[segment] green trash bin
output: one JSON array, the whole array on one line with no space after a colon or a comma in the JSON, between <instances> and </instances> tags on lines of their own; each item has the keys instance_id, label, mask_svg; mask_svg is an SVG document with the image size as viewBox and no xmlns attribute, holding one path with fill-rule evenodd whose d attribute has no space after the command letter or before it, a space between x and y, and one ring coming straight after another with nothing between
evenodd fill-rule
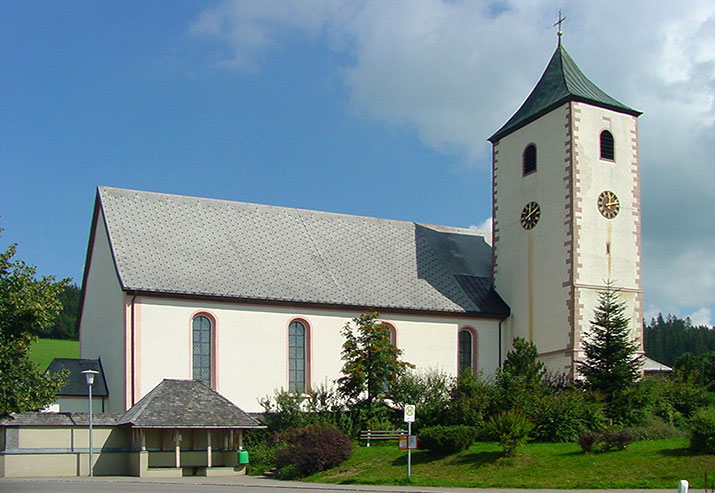
<instances>
[{"instance_id":1,"label":"green trash bin","mask_svg":"<svg viewBox=\"0 0 715 493\"><path fill-rule=\"evenodd\" d=\"M249 454L247 450L238 450L238 463L241 464L248 464L249 462Z\"/></svg>"}]
</instances>

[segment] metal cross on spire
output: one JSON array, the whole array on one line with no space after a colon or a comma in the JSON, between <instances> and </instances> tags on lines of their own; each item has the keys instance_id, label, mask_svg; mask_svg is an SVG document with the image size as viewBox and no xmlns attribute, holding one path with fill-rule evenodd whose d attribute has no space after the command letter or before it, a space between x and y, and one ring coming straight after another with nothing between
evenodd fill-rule
<instances>
[{"instance_id":1,"label":"metal cross on spire","mask_svg":"<svg viewBox=\"0 0 715 493\"><path fill-rule=\"evenodd\" d=\"M562 28L562 24L566 19L566 18L562 16L562 12L559 8L558 18L557 22L553 25L554 27L558 26L558 30L557 32L559 45L561 42L561 38L563 34Z\"/></svg>"}]
</instances>

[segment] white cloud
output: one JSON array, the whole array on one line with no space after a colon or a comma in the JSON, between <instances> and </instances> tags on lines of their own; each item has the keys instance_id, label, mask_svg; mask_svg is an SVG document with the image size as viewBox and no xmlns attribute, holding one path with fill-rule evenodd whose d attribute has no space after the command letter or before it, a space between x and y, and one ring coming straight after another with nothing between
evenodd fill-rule
<instances>
[{"instance_id":1,"label":"white cloud","mask_svg":"<svg viewBox=\"0 0 715 493\"><path fill-rule=\"evenodd\" d=\"M694 326L707 326L712 327L712 313L710 308L703 307L687 316L691 319L691 321Z\"/></svg>"},{"instance_id":2,"label":"white cloud","mask_svg":"<svg viewBox=\"0 0 715 493\"><path fill-rule=\"evenodd\" d=\"M229 0L202 13L190 27L192 35L218 40L228 53L222 63L243 70L259 70L261 58L272 50L289 49L291 35L322 41L348 62L339 69L350 95L349 109L361 117L415 129L426 146L463 157L469 163L488 167L490 158L486 138L499 128L518 107L543 71L557 41L552 23L562 2L525 0L500 3L432 0L359 0ZM570 2L565 13L564 44L585 73L601 88L624 103L646 112L640 119L644 252L644 285L646 305L681 314L686 310L715 308L714 289L715 265L711 251L715 236L711 214L715 196L715 170L711 158L715 153L715 4L710 0L691 0L685 9L681 3L640 0L625 2L610 0L602 2Z\"/></svg>"}]
</instances>

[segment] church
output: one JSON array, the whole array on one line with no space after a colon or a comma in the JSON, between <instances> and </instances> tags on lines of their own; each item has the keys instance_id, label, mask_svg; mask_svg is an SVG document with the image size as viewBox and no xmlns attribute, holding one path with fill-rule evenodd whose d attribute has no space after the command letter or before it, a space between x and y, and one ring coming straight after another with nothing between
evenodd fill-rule
<instances>
[{"instance_id":1,"label":"church","mask_svg":"<svg viewBox=\"0 0 715 493\"><path fill-rule=\"evenodd\" d=\"M103 187L97 190L84 273L79 327L81 359L100 359L107 385L106 412L125 412L165 379L192 379L202 381L245 411L261 411L258 400L281 389L297 393L325 384L329 386L341 375L342 326L360 314L377 310L390 329L392 341L419 370L432 369L455 375L461 370L493 375L517 336L533 341L548 369L574 376L599 293L610 281L626 304L634 339L642 346L641 229L637 117L641 114L602 91L582 73L560 42L538 83L515 114L489 138L493 149L492 173L493 225L491 245L487 233L467 229L266 205Z\"/></svg>"}]
</instances>

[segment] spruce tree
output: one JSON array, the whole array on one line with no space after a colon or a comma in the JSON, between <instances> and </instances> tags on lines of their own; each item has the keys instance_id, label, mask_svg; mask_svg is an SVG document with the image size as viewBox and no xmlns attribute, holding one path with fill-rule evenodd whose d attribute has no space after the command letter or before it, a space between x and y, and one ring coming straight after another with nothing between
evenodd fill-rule
<instances>
[{"instance_id":1,"label":"spruce tree","mask_svg":"<svg viewBox=\"0 0 715 493\"><path fill-rule=\"evenodd\" d=\"M637 352L639 346L630 338L629 318L625 316L626 304L619 300L618 291L612 288L612 284L608 281L606 290L601 292L599 296L599 303L594 312L594 318L591 322L591 331L583 342L585 361L578 363L578 370L585 379L591 389L602 392L610 402L618 394L626 390L634 384L640 376L641 357Z\"/></svg>"}]
</instances>

